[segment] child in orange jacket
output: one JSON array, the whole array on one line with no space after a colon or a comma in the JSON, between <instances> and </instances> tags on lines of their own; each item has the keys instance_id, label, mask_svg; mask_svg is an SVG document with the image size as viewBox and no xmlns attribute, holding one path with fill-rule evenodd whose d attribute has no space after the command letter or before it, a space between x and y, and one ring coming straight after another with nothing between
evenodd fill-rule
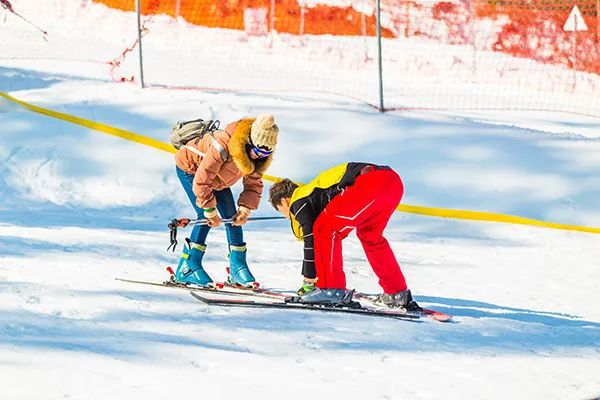
<instances>
[{"instance_id":1,"label":"child in orange jacket","mask_svg":"<svg viewBox=\"0 0 600 400\"><path fill-rule=\"evenodd\" d=\"M230 124L226 128L190 141L180 148L175 155L177 175L199 219L208 218L208 225L195 225L184 246L184 250L175 274L175 282L207 286L213 285L213 281L203 268L202 260L206 250L206 240L210 228L219 226L222 218L233 218L233 224L226 224L226 231L229 248L229 282L245 286L251 286L255 280L246 262L246 244L243 239L242 225L246 223L251 211L257 209L262 195L263 185L262 176L272 161L273 153L276 147L279 130L272 115L262 114L255 118L246 118ZM242 178L243 188L237 202L237 208L230 188Z\"/></svg>"}]
</instances>

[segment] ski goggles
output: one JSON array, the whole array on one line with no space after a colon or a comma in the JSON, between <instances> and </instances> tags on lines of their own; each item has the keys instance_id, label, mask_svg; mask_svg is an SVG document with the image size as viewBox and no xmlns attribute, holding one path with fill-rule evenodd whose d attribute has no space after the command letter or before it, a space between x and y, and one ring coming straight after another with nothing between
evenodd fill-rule
<instances>
[{"instance_id":1,"label":"ski goggles","mask_svg":"<svg viewBox=\"0 0 600 400\"><path fill-rule=\"evenodd\" d=\"M272 154L274 150L268 150L262 149L256 146L257 145L252 145L252 149L256 155L260 157L260 158L264 158L267 157Z\"/></svg>"}]
</instances>

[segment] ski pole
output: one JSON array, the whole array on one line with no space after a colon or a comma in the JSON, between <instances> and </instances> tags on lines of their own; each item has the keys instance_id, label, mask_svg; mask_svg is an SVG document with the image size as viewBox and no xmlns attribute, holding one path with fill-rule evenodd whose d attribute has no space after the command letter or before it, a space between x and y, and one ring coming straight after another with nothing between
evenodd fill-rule
<instances>
[{"instance_id":1,"label":"ski pole","mask_svg":"<svg viewBox=\"0 0 600 400\"><path fill-rule=\"evenodd\" d=\"M177 238L177 227L183 228L189 225L208 225L209 220L204 218L205 219L199 219L193 220L185 218L178 219L173 219L168 225L170 232L170 244L167 251L172 247L173 253L178 243ZM247 221L279 220L286 218L282 216L272 216L270 217L249 217ZM233 223L233 218L228 218L226 219L222 219L222 223L229 224Z\"/></svg>"},{"instance_id":2,"label":"ski pole","mask_svg":"<svg viewBox=\"0 0 600 400\"><path fill-rule=\"evenodd\" d=\"M169 225L174 224L180 227L184 227L188 225L207 225L209 220L207 219L200 219L192 220L184 218L180 219L173 219ZM271 216L269 217L248 217L247 221L273 220L286 219L282 216ZM232 223L234 218L220 220L224 223Z\"/></svg>"}]
</instances>

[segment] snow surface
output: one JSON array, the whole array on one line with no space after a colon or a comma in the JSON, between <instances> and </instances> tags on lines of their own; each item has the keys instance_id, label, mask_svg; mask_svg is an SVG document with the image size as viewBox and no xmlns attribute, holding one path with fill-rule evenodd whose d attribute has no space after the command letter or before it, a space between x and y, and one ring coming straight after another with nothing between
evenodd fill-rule
<instances>
[{"instance_id":1,"label":"snow surface","mask_svg":"<svg viewBox=\"0 0 600 400\"><path fill-rule=\"evenodd\" d=\"M304 399L308 396L373 399L588 399L600 396L600 285L600 239L597 235L503 224L457 221L397 213L391 220L387 235L419 303L455 315L455 323L418 323L319 313L217 308L201 305L184 291L134 285L115 281L115 277L160 281L167 277L163 267L176 263L179 254L167 252L166 223L175 216L193 216L176 178L172 155L30 112L0 99L0 378L3 399L154 399L191 397ZM245 94L138 88L106 81L106 66L72 62L14 59L0 63L0 89L34 104L110 124L164 140L174 120L201 116L228 121L262 112L273 112L281 129L281 140L270 174L306 181L324 168L352 159L391 164L402 176L407 189L403 203L506 213L564 223L600 226L600 120L567 114L511 112L429 113L421 112L380 114L367 107L333 96ZM266 287L290 291L299 286L302 249L285 222L257 222L248 225L245 233L253 272ZM343 243L349 287L376 294L378 285L355 235ZM205 268L216 279L225 279L226 244L222 228L211 232ZM256 215L275 214L265 201ZM20 31L6 31L17 41Z\"/></svg>"}]
</instances>

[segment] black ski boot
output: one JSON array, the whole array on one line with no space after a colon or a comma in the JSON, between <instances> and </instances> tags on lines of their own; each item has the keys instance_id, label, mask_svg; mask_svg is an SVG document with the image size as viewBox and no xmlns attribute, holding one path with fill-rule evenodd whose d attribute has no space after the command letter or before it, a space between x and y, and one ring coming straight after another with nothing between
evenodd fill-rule
<instances>
[{"instance_id":1,"label":"black ski boot","mask_svg":"<svg viewBox=\"0 0 600 400\"><path fill-rule=\"evenodd\" d=\"M355 290L337 289L323 289L315 287L314 289L301 296L294 296L287 299L286 302L290 302L301 303L309 305L318 305L330 307L360 308L360 304L351 300Z\"/></svg>"},{"instance_id":2,"label":"black ski boot","mask_svg":"<svg viewBox=\"0 0 600 400\"><path fill-rule=\"evenodd\" d=\"M421 312L422 308L413 300L411 292L408 288L406 290L398 292L394 294L390 294L384 293L378 296L377 302L380 302L390 308L404 308L408 312Z\"/></svg>"}]
</instances>

